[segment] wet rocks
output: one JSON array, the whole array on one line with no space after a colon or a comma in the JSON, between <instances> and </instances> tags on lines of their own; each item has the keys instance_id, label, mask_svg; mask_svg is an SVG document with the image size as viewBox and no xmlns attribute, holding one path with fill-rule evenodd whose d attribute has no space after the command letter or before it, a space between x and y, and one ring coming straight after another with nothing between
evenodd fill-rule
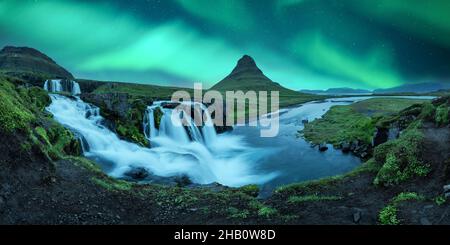
<instances>
[{"instance_id":1,"label":"wet rocks","mask_svg":"<svg viewBox=\"0 0 450 245\"><path fill-rule=\"evenodd\" d=\"M165 103L161 103L161 107L163 108L170 109L174 109L181 104L178 102L163 102Z\"/></svg>"},{"instance_id":2,"label":"wet rocks","mask_svg":"<svg viewBox=\"0 0 450 245\"><path fill-rule=\"evenodd\" d=\"M301 124L305 124L309 123L309 121L306 117L304 120L303 118L301 122L303 123Z\"/></svg>"},{"instance_id":3,"label":"wet rocks","mask_svg":"<svg viewBox=\"0 0 450 245\"><path fill-rule=\"evenodd\" d=\"M174 177L174 180L177 186L182 187L188 186L192 184L192 182L188 176L186 175L180 175L182 176L178 176Z\"/></svg>"},{"instance_id":4,"label":"wet rocks","mask_svg":"<svg viewBox=\"0 0 450 245\"><path fill-rule=\"evenodd\" d=\"M362 211L360 209L356 209L355 213L353 213L353 222L357 224L359 223L362 217Z\"/></svg>"},{"instance_id":5,"label":"wet rocks","mask_svg":"<svg viewBox=\"0 0 450 245\"><path fill-rule=\"evenodd\" d=\"M346 153L350 152L351 148L351 147L350 143L346 142L342 142L340 145L342 152Z\"/></svg>"},{"instance_id":6,"label":"wet rocks","mask_svg":"<svg viewBox=\"0 0 450 245\"><path fill-rule=\"evenodd\" d=\"M375 147L386 142L387 142L389 135L389 129L385 128L381 128L377 127L372 140L372 146Z\"/></svg>"},{"instance_id":7,"label":"wet rocks","mask_svg":"<svg viewBox=\"0 0 450 245\"><path fill-rule=\"evenodd\" d=\"M326 143L320 143L318 147L319 151L323 152L329 149L328 148L328 147Z\"/></svg>"},{"instance_id":8,"label":"wet rocks","mask_svg":"<svg viewBox=\"0 0 450 245\"><path fill-rule=\"evenodd\" d=\"M446 198L450 198L450 184L448 185L443 186L444 191L444 195Z\"/></svg>"},{"instance_id":9,"label":"wet rocks","mask_svg":"<svg viewBox=\"0 0 450 245\"><path fill-rule=\"evenodd\" d=\"M139 168L134 168L124 174L124 175L132 178L133 179L138 180L142 180L148 177L149 175L149 173L145 168L141 167L137 167Z\"/></svg>"}]
</instances>

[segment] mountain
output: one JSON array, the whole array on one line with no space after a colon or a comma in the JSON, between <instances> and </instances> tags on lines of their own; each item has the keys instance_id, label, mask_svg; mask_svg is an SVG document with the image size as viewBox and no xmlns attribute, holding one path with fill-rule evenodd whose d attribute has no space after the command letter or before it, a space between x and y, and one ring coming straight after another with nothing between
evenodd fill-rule
<instances>
[{"instance_id":1,"label":"mountain","mask_svg":"<svg viewBox=\"0 0 450 245\"><path fill-rule=\"evenodd\" d=\"M56 62L46 55L35 49L26 47L21 47L5 46L0 52L0 72L21 77L27 76L27 78L32 77L58 78L73 79L73 75L65 69L57 64Z\"/></svg>"},{"instance_id":2,"label":"mountain","mask_svg":"<svg viewBox=\"0 0 450 245\"><path fill-rule=\"evenodd\" d=\"M313 94L371 94L372 92L372 91L361 89L356 89L344 87L340 88L330 88L326 90L300 90L300 92L308 93Z\"/></svg>"},{"instance_id":3,"label":"mountain","mask_svg":"<svg viewBox=\"0 0 450 245\"><path fill-rule=\"evenodd\" d=\"M230 90L233 91L237 90L248 91L250 90L259 91L263 90L268 91L279 91L284 94L289 94L300 95L300 93L283 87L279 84L266 77L262 71L257 67L256 63L253 58L245 54L237 63L236 67L232 71L231 73L222 80L213 86L211 89L215 90L224 91Z\"/></svg>"},{"instance_id":4,"label":"mountain","mask_svg":"<svg viewBox=\"0 0 450 245\"><path fill-rule=\"evenodd\" d=\"M450 83L441 83L432 82L428 83L406 84L400 86L386 89L380 89L374 90L375 95L376 94L397 93L425 93L432 92L440 90L450 89Z\"/></svg>"}]
</instances>

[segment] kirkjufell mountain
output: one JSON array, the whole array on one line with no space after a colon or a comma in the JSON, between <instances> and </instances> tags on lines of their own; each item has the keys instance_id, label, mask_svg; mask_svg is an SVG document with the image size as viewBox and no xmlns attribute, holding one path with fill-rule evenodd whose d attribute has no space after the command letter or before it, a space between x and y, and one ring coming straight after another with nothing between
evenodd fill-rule
<instances>
[{"instance_id":1,"label":"kirkjufell mountain","mask_svg":"<svg viewBox=\"0 0 450 245\"><path fill-rule=\"evenodd\" d=\"M268 78L258 67L256 63L253 58L248 55L244 55L237 63L237 64L230 74L223 79L212 87L212 89L221 91L234 90L238 89L241 90L246 91L250 90L259 91L263 90L268 91L280 91L280 94L287 95L292 94L299 95L299 93L295 91L286 88Z\"/></svg>"}]
</instances>

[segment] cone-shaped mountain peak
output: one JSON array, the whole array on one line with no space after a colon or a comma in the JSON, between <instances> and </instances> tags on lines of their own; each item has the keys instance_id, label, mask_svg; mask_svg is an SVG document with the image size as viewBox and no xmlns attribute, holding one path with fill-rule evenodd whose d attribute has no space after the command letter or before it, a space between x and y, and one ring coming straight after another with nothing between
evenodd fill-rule
<instances>
[{"instance_id":1,"label":"cone-shaped mountain peak","mask_svg":"<svg viewBox=\"0 0 450 245\"><path fill-rule=\"evenodd\" d=\"M241 73L250 73L256 75L263 75L262 71L257 67L256 63L253 58L248 55L244 55L237 63L236 67L233 70L229 76L233 76L237 75Z\"/></svg>"}]
</instances>

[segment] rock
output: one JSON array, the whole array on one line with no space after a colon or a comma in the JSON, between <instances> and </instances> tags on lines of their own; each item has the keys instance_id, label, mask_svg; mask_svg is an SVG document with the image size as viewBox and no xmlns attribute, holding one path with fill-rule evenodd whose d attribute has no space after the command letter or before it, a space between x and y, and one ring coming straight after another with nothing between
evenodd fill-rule
<instances>
[{"instance_id":1,"label":"rock","mask_svg":"<svg viewBox=\"0 0 450 245\"><path fill-rule=\"evenodd\" d=\"M188 186L188 185L192 184L192 182L188 176L186 175L183 175L175 177L175 180L174 180L177 184L177 186L182 187Z\"/></svg>"},{"instance_id":2,"label":"rock","mask_svg":"<svg viewBox=\"0 0 450 245\"><path fill-rule=\"evenodd\" d=\"M346 153L350 152L351 148L350 143L346 142L342 142L340 146L341 146L341 150L345 153Z\"/></svg>"},{"instance_id":3,"label":"rock","mask_svg":"<svg viewBox=\"0 0 450 245\"><path fill-rule=\"evenodd\" d=\"M163 102L165 103L161 103L161 107L169 109L173 109L180 105L180 103L178 102Z\"/></svg>"},{"instance_id":4,"label":"rock","mask_svg":"<svg viewBox=\"0 0 450 245\"><path fill-rule=\"evenodd\" d=\"M302 122L302 124L306 124L310 122L309 121L306 117L306 119L304 119L300 122Z\"/></svg>"},{"instance_id":5,"label":"rock","mask_svg":"<svg viewBox=\"0 0 450 245\"><path fill-rule=\"evenodd\" d=\"M432 223L425 217L421 217L420 220L420 224L423 225L432 225Z\"/></svg>"},{"instance_id":6,"label":"rock","mask_svg":"<svg viewBox=\"0 0 450 245\"><path fill-rule=\"evenodd\" d=\"M383 128L379 128L377 127L372 140L372 146L374 146L374 147L384 143L387 142L389 135L389 129Z\"/></svg>"},{"instance_id":7,"label":"rock","mask_svg":"<svg viewBox=\"0 0 450 245\"><path fill-rule=\"evenodd\" d=\"M355 223L359 223L359 221L360 221L362 217L362 213L361 210L357 210L353 215L353 222Z\"/></svg>"},{"instance_id":8,"label":"rock","mask_svg":"<svg viewBox=\"0 0 450 245\"><path fill-rule=\"evenodd\" d=\"M124 175L132 178L136 180L140 180L144 179L149 176L149 172L144 168L140 167L136 168L134 168L124 174Z\"/></svg>"},{"instance_id":9,"label":"rock","mask_svg":"<svg viewBox=\"0 0 450 245\"><path fill-rule=\"evenodd\" d=\"M324 151L328 150L328 145L327 147L326 143L321 143L323 144L319 144L319 151L323 152Z\"/></svg>"},{"instance_id":10,"label":"rock","mask_svg":"<svg viewBox=\"0 0 450 245\"><path fill-rule=\"evenodd\" d=\"M450 184L448 185L443 186L444 192L450 192Z\"/></svg>"},{"instance_id":11,"label":"rock","mask_svg":"<svg viewBox=\"0 0 450 245\"><path fill-rule=\"evenodd\" d=\"M350 151L355 151L357 148L359 144L360 143L356 140L352 142L351 141L350 147Z\"/></svg>"}]
</instances>

